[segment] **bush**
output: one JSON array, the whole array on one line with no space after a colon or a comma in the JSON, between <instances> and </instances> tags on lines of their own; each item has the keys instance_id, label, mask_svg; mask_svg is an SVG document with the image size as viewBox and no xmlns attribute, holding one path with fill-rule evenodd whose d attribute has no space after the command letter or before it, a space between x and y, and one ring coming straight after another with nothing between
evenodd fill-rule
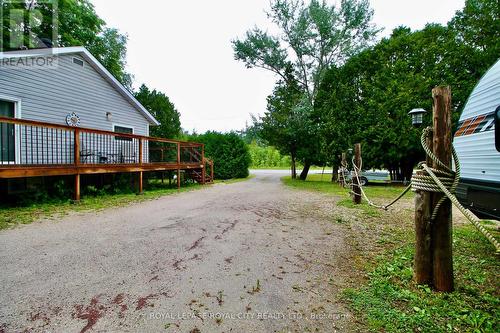
<instances>
[{"instance_id":1,"label":"bush","mask_svg":"<svg viewBox=\"0 0 500 333\"><path fill-rule=\"evenodd\" d=\"M244 142L236 133L228 133L208 132L202 135L193 136L191 140L205 144L205 156L213 160L214 162L214 177L217 179L243 178L248 177L249 173L248 169L250 165L251 160L247 145Z\"/></svg>"},{"instance_id":2,"label":"bush","mask_svg":"<svg viewBox=\"0 0 500 333\"><path fill-rule=\"evenodd\" d=\"M291 164L291 160L289 156L285 156L281 155L277 149L273 147L269 146L260 146L254 143L249 145L249 150L251 157L251 168L289 168Z\"/></svg>"}]
</instances>

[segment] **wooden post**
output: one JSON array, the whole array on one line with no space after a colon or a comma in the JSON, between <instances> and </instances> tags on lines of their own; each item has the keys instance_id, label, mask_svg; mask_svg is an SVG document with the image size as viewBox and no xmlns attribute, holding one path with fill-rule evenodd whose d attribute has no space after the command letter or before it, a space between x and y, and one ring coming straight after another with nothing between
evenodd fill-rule
<instances>
[{"instance_id":1,"label":"wooden post","mask_svg":"<svg viewBox=\"0 0 500 333\"><path fill-rule=\"evenodd\" d=\"M80 174L76 174L74 180L74 201L78 202L79 200L80 202Z\"/></svg>"},{"instance_id":2,"label":"wooden post","mask_svg":"<svg viewBox=\"0 0 500 333\"><path fill-rule=\"evenodd\" d=\"M77 168L80 164L80 130L77 128L75 128L74 135L74 163ZM74 184L74 201L80 201L80 175L78 170L77 169L77 174L75 175Z\"/></svg>"},{"instance_id":3,"label":"wooden post","mask_svg":"<svg viewBox=\"0 0 500 333\"><path fill-rule=\"evenodd\" d=\"M211 181L213 184L214 180L214 163L212 159L210 163L211 167Z\"/></svg>"},{"instance_id":4,"label":"wooden post","mask_svg":"<svg viewBox=\"0 0 500 333\"><path fill-rule=\"evenodd\" d=\"M354 191L353 201L356 205L361 203L361 188L358 179L361 175L358 175L359 177L355 177L354 174L352 178L353 186L353 193ZM355 167L359 169L361 165L361 145L362 144L359 143L355 144L355 156L354 161Z\"/></svg>"},{"instance_id":5,"label":"wooden post","mask_svg":"<svg viewBox=\"0 0 500 333\"><path fill-rule=\"evenodd\" d=\"M204 157L205 155L205 146L203 143L202 148L202 157L201 155L202 163L202 170L201 168L202 176L202 184L205 185L206 179L206 162Z\"/></svg>"},{"instance_id":6,"label":"wooden post","mask_svg":"<svg viewBox=\"0 0 500 333\"><path fill-rule=\"evenodd\" d=\"M341 176L342 178L339 177L339 181L343 182L342 183L343 188L344 187L346 183L345 180L345 171L344 166L347 165L346 154L345 152L341 154L341 171L342 169Z\"/></svg>"},{"instance_id":7,"label":"wooden post","mask_svg":"<svg viewBox=\"0 0 500 333\"><path fill-rule=\"evenodd\" d=\"M447 199L441 206L432 224L431 232L432 242L433 283L435 290L440 291L451 292L454 288L452 253L452 217L451 202ZM433 101L433 152L439 160L447 166L451 168L452 142L451 114L451 91L449 87L437 87L432 90ZM445 194L440 193L432 193L432 210L437 203ZM434 168L440 169L439 165L434 165Z\"/></svg>"},{"instance_id":8,"label":"wooden post","mask_svg":"<svg viewBox=\"0 0 500 333\"><path fill-rule=\"evenodd\" d=\"M177 188L180 189L180 164L181 160L180 156L180 143L177 143Z\"/></svg>"},{"instance_id":9,"label":"wooden post","mask_svg":"<svg viewBox=\"0 0 500 333\"><path fill-rule=\"evenodd\" d=\"M143 140L141 139L139 139L139 151L138 155L139 159L138 163L141 165L143 164Z\"/></svg>"},{"instance_id":10,"label":"wooden post","mask_svg":"<svg viewBox=\"0 0 500 333\"><path fill-rule=\"evenodd\" d=\"M139 172L138 173L138 193L136 193L140 195L143 194L143 172L141 171Z\"/></svg>"},{"instance_id":11,"label":"wooden post","mask_svg":"<svg viewBox=\"0 0 500 333\"><path fill-rule=\"evenodd\" d=\"M430 285L432 282L432 263L431 240L431 227L432 201L431 192L417 190L415 193L415 232L416 238L414 264L414 276L416 284L426 284ZM430 167L432 167L432 159L427 155L426 164ZM428 137L426 143L432 150L432 137ZM425 174L425 171L417 171L417 174Z\"/></svg>"}]
</instances>

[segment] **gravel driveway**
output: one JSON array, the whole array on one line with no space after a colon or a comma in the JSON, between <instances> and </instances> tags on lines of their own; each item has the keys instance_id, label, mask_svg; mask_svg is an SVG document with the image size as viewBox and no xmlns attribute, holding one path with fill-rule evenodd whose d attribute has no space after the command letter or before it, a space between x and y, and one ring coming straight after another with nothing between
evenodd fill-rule
<instances>
[{"instance_id":1,"label":"gravel driveway","mask_svg":"<svg viewBox=\"0 0 500 333\"><path fill-rule=\"evenodd\" d=\"M351 316L338 300L338 290L350 272L349 247L338 224L332 223L331 214L336 207L322 195L289 189L280 184L280 173L259 171L254 179L238 183L213 185L204 189L165 197L156 200L94 213L72 214L56 222L46 221L0 232L0 332L161 332L349 332Z\"/></svg>"}]
</instances>

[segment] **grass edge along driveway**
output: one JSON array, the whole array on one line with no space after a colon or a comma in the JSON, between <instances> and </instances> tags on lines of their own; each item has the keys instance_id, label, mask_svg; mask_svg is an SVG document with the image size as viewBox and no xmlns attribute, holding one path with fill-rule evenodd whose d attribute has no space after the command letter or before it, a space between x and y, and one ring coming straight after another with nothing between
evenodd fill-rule
<instances>
[{"instance_id":1,"label":"grass edge along driveway","mask_svg":"<svg viewBox=\"0 0 500 333\"><path fill-rule=\"evenodd\" d=\"M292 180L289 176L281 179L286 186L301 190L320 192L332 197L336 204L351 209L356 217L355 222L342 220L332 215L332 223L342 223L356 246L356 267L357 271L350 286L343 289L343 299L359 318L359 331L402 332L498 332L500 328L500 283L497 273L500 267L498 259L493 248L486 239L469 224L454 224L454 253L455 289L453 293L436 293L426 286L418 286L413 281L413 270L414 240L412 194L406 194L404 208L397 207L384 213L364 203L358 206L353 205L347 190L330 181L328 175L309 175L308 181ZM401 191L402 187L380 186L367 186L365 190L370 198L377 202L384 203L393 198ZM376 251L366 251L367 246Z\"/></svg>"}]
</instances>

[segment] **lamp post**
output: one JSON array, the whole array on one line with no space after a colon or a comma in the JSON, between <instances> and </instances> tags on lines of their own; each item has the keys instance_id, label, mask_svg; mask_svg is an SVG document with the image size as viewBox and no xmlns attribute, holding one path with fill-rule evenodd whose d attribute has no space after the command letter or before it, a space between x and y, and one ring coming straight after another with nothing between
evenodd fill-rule
<instances>
[{"instance_id":1,"label":"lamp post","mask_svg":"<svg viewBox=\"0 0 500 333\"><path fill-rule=\"evenodd\" d=\"M423 121L423 115L428 112L425 109L421 108L415 108L417 109L412 109L408 114L411 116L412 120L412 125L415 127L419 127L422 125Z\"/></svg>"}]
</instances>

